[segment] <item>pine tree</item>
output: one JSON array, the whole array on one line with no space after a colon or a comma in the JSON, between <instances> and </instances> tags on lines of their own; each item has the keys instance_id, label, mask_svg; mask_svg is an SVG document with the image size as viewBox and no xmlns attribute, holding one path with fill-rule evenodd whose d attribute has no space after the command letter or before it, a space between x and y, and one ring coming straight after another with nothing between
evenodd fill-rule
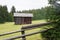
<instances>
[{"instance_id":1,"label":"pine tree","mask_svg":"<svg viewBox=\"0 0 60 40\"><path fill-rule=\"evenodd\" d=\"M14 6L13 7L12 5L11 12L13 16L16 11Z\"/></svg>"}]
</instances>

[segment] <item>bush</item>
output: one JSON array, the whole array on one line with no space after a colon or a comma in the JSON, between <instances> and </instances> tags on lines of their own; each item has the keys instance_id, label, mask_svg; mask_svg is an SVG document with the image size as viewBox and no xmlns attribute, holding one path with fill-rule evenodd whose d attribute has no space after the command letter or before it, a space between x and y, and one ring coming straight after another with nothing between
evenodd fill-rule
<instances>
[{"instance_id":1,"label":"bush","mask_svg":"<svg viewBox=\"0 0 60 40\"><path fill-rule=\"evenodd\" d=\"M42 32L43 39L44 38L47 40L60 40L60 27L57 27L50 29L44 32Z\"/></svg>"},{"instance_id":2,"label":"bush","mask_svg":"<svg viewBox=\"0 0 60 40\"><path fill-rule=\"evenodd\" d=\"M44 32L42 32L42 37L45 38L47 39L45 40L60 40L60 10L52 8L50 8L50 12L49 10L47 15L49 16L47 20L47 21L51 22L55 22L57 23L53 23L52 27L54 28L48 30ZM50 13L51 12L53 13Z\"/></svg>"}]
</instances>

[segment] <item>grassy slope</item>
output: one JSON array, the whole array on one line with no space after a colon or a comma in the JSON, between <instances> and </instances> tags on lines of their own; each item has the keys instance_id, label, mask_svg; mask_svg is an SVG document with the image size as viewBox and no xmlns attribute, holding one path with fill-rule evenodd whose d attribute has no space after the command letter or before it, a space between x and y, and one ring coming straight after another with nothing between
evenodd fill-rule
<instances>
[{"instance_id":1,"label":"grassy slope","mask_svg":"<svg viewBox=\"0 0 60 40\"><path fill-rule=\"evenodd\" d=\"M14 25L14 22L7 22L4 24L0 24L0 34L13 31L20 30L20 28L24 25ZM41 39L41 34L37 34L32 36L27 37L27 40L36 40ZM8 38L14 36L21 35L21 33L16 33L14 34L13 34L5 36L0 37L0 40L2 40L6 38ZM32 24L36 24L46 22L43 20L39 20L35 21L32 21ZM38 29L29 30L31 31L26 31L26 34L29 33L43 29L41 28L36 28ZM29 23L29 25L30 25L30 24ZM18 39L17 38L17 40L18 40ZM19 40L20 40L20 39L19 38Z\"/></svg>"}]
</instances>

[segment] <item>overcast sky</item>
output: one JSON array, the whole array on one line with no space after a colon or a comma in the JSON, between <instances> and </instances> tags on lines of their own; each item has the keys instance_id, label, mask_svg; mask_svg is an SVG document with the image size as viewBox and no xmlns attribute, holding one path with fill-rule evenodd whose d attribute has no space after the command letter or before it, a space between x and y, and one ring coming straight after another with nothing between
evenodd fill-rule
<instances>
[{"instance_id":1,"label":"overcast sky","mask_svg":"<svg viewBox=\"0 0 60 40\"><path fill-rule=\"evenodd\" d=\"M37 9L43 7L48 6L48 0L0 0L0 5L7 5L9 11L10 11L12 6L14 5L17 11L18 10L26 10L33 9Z\"/></svg>"}]
</instances>

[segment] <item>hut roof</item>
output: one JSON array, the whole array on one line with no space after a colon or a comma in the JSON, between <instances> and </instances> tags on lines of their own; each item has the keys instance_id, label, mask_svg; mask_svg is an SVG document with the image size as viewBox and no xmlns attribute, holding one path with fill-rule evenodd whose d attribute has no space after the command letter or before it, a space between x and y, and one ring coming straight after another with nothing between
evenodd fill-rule
<instances>
[{"instance_id":1,"label":"hut roof","mask_svg":"<svg viewBox=\"0 0 60 40\"><path fill-rule=\"evenodd\" d=\"M33 17L33 14L31 13L14 13L14 17Z\"/></svg>"}]
</instances>

